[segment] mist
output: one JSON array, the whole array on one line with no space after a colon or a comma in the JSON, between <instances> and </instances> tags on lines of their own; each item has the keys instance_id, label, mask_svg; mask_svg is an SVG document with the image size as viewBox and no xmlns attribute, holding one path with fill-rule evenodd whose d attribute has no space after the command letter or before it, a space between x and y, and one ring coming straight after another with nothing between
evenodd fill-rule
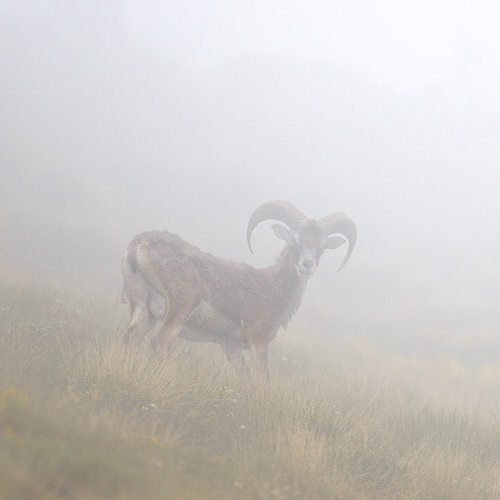
<instances>
[{"instance_id":1,"label":"mist","mask_svg":"<svg viewBox=\"0 0 500 500\"><path fill-rule=\"evenodd\" d=\"M289 330L317 345L361 338L383 352L456 358L473 368L500 363L499 310L500 199L499 195L500 79L500 7L494 2L421 2L409 5L398 2L250 2L116 2L2 1L0 7L0 255L4 266L63 278L69 273L111 276L119 294L121 255L134 234L151 229L168 229L210 253L259 266L271 265L282 244L264 223L255 231L254 256L247 250L245 232L249 216L258 205L272 199L287 199L313 219L337 211L347 213L358 225L358 243L347 266L337 274L345 247L325 254Z\"/></svg>"}]
</instances>

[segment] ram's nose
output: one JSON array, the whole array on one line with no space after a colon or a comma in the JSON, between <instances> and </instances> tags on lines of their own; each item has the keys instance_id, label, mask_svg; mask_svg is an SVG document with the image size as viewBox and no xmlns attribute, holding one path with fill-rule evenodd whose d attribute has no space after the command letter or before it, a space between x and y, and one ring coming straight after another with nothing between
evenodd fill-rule
<instances>
[{"instance_id":1,"label":"ram's nose","mask_svg":"<svg viewBox=\"0 0 500 500\"><path fill-rule=\"evenodd\" d=\"M303 261L302 264L305 270L310 272L314 268L315 264L313 260L311 259L307 259Z\"/></svg>"},{"instance_id":2,"label":"ram's nose","mask_svg":"<svg viewBox=\"0 0 500 500\"><path fill-rule=\"evenodd\" d=\"M298 270L299 275L306 276L310 276L314 273L316 268L316 264L314 260L312 259L303 259L299 264L297 267L297 272Z\"/></svg>"}]
</instances>

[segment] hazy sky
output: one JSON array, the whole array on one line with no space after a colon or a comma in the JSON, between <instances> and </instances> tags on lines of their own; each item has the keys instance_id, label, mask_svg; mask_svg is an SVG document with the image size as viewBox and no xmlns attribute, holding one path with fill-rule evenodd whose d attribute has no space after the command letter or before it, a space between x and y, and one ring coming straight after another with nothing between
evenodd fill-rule
<instances>
[{"instance_id":1,"label":"hazy sky","mask_svg":"<svg viewBox=\"0 0 500 500\"><path fill-rule=\"evenodd\" d=\"M312 218L343 210L358 223L359 241L350 263L339 275L334 272L343 255L342 249L324 256L317 276L312 279L302 309L324 327L349 335L372 336L381 343L469 353L479 346L500 357L499 327L500 181L500 6L499 2L441 1L302 1L207 2L197 1L0 1L0 217L1 253L35 266L119 268L120 254L137 231L158 228L170 229L210 252L257 265L268 265L281 246L267 227L255 232L255 257L249 254L244 237L247 218L256 206L270 199L288 199Z\"/></svg>"},{"instance_id":2,"label":"hazy sky","mask_svg":"<svg viewBox=\"0 0 500 500\"><path fill-rule=\"evenodd\" d=\"M450 100L458 105L465 105L473 99L483 99L485 104L498 106L498 85L500 81L500 34L498 28L500 21L500 5L494 1L397 1L272 1L247 2L217 1L207 3L198 1L126 2L123 19L127 28L138 39L164 51L184 65L195 70L211 68L246 54L261 54L298 60L337 64L358 71L373 81L406 94L414 94L436 84L445 87Z\"/></svg>"}]
</instances>

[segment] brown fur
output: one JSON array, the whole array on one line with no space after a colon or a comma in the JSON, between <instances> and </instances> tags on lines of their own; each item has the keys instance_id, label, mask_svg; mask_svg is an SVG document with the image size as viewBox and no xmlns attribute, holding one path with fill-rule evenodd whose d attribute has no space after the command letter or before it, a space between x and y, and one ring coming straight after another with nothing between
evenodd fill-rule
<instances>
[{"instance_id":1,"label":"brown fur","mask_svg":"<svg viewBox=\"0 0 500 500\"><path fill-rule=\"evenodd\" d=\"M299 275L296 266L304 247L316 266L324 249L325 235L314 221L308 221L300 231L290 232L292 236L274 265L261 269L256 269L246 264L233 262L213 256L186 242L176 235L165 231L155 231L143 233L135 237L130 244L123 258L124 293L130 304L131 320L123 338L124 342L138 344L159 321L160 327L151 345L157 352L167 354L173 342L177 336L190 340L202 342L210 341L220 344L232 365L240 372L249 373L241 351L249 348L254 359L257 375L264 379L268 379L267 356L268 344L273 340L279 327L285 327L300 304L308 276Z\"/></svg>"}]
</instances>

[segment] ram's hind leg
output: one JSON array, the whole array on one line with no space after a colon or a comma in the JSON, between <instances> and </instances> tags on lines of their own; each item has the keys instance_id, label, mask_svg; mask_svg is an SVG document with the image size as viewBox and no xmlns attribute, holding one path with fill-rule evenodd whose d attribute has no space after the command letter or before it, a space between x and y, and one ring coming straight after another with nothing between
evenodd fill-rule
<instances>
[{"instance_id":1,"label":"ram's hind leg","mask_svg":"<svg viewBox=\"0 0 500 500\"><path fill-rule=\"evenodd\" d=\"M185 294L180 301L172 297L168 299L169 306L168 311L163 320L155 337L151 338L151 346L155 354L167 359L172 346L177 337L186 324L189 317L193 310L199 302L199 298L194 294L190 297Z\"/></svg>"},{"instance_id":2,"label":"ram's hind leg","mask_svg":"<svg viewBox=\"0 0 500 500\"><path fill-rule=\"evenodd\" d=\"M129 350L137 349L140 343L157 322L158 314L154 315L149 305L151 297L154 292L149 285L140 274L131 270L127 259L124 257L124 268L123 272L124 276L123 296L129 303L131 320L123 336L123 343L128 345Z\"/></svg>"},{"instance_id":3,"label":"ram's hind leg","mask_svg":"<svg viewBox=\"0 0 500 500\"><path fill-rule=\"evenodd\" d=\"M137 349L140 343L157 322L156 318L152 314L147 304L143 302L136 302L130 299L131 318L130 322L123 336L123 342L133 349Z\"/></svg>"}]
</instances>

